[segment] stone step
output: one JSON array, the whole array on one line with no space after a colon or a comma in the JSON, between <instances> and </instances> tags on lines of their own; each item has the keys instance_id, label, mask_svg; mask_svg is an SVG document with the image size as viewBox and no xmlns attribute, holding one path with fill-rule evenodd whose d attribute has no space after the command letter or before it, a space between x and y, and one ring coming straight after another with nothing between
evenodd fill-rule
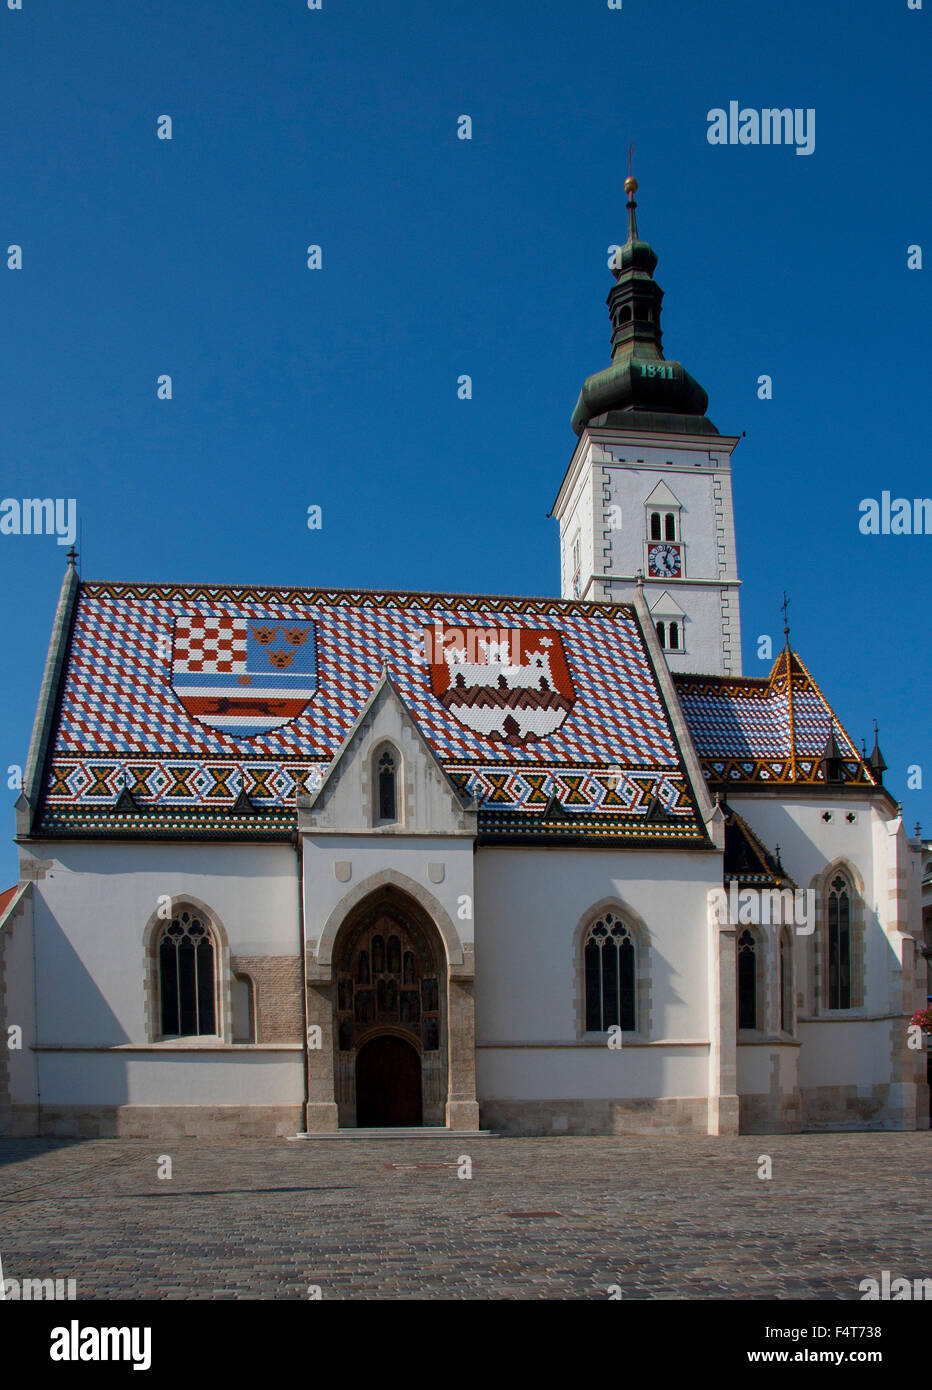
<instances>
[{"instance_id":1,"label":"stone step","mask_svg":"<svg viewBox=\"0 0 932 1390\"><path fill-rule=\"evenodd\" d=\"M489 1130L469 1131L458 1131L436 1126L418 1127L344 1128L331 1132L316 1133L301 1132L288 1138L299 1140L331 1140L369 1141L426 1139L463 1140L499 1137Z\"/></svg>"}]
</instances>

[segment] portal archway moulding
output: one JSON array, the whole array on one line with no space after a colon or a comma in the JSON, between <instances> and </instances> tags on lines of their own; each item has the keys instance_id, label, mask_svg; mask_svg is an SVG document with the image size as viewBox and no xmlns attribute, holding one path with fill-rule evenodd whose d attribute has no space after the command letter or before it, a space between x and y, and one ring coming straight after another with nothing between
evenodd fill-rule
<instances>
[{"instance_id":1,"label":"portal archway moulding","mask_svg":"<svg viewBox=\"0 0 932 1390\"><path fill-rule=\"evenodd\" d=\"M359 905L376 893L395 888L412 898L431 919L442 940L451 977L466 980L474 977L474 953L469 943L465 948L452 919L440 901L426 888L408 875L393 869L383 869L372 874L341 898L329 915L318 940L315 954L312 943L308 941L307 970L308 981L320 984L331 982L333 977L333 950L341 928Z\"/></svg>"}]
</instances>

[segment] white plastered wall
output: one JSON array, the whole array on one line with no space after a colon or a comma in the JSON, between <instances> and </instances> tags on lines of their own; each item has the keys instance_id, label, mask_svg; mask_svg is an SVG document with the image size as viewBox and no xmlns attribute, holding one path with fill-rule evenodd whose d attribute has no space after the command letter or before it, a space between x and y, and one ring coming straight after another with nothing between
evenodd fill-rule
<instances>
[{"instance_id":1,"label":"white plastered wall","mask_svg":"<svg viewBox=\"0 0 932 1390\"><path fill-rule=\"evenodd\" d=\"M46 866L34 886L34 943L36 967L36 1018L31 1042L37 1041L36 1066L41 1104L146 1105L299 1104L303 1094L301 1047L222 1044L219 1038L150 1042L147 1010L145 934L162 898L190 901L209 910L225 937L223 955L300 956L298 861L289 845L203 844L59 843L30 846L31 856ZM228 981L220 980L221 1016L229 1001Z\"/></svg>"},{"instance_id":2,"label":"white plastered wall","mask_svg":"<svg viewBox=\"0 0 932 1390\"><path fill-rule=\"evenodd\" d=\"M700 1097L707 1095L709 1042L707 890L721 885L721 859L719 853L631 850L620 851L481 848L476 862L478 1086L480 1100L505 1100ZM581 923L594 909L610 902L627 909L644 923L651 939L650 1046L623 1046L619 1052L581 1036Z\"/></svg>"}]
</instances>

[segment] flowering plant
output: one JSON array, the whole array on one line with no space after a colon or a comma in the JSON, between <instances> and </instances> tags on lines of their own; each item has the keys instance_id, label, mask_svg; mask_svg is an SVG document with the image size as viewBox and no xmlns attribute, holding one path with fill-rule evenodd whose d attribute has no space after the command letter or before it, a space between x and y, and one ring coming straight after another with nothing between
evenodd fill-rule
<instances>
[{"instance_id":1,"label":"flowering plant","mask_svg":"<svg viewBox=\"0 0 932 1390\"><path fill-rule=\"evenodd\" d=\"M932 1034L932 1004L925 1009L916 1011L909 1022L913 1025L918 1025L925 1034Z\"/></svg>"}]
</instances>

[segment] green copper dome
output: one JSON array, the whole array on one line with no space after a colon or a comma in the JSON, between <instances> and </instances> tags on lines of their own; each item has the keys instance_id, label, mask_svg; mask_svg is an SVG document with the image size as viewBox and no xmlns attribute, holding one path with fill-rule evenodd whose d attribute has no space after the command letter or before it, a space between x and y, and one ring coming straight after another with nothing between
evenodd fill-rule
<instances>
[{"instance_id":1,"label":"green copper dome","mask_svg":"<svg viewBox=\"0 0 932 1390\"><path fill-rule=\"evenodd\" d=\"M629 193L627 241L614 255L613 273L616 281L607 299L613 329L611 366L586 378L572 416L571 425L577 436L589 425L661 432L718 433L705 414L708 404L707 393L679 362L665 359L662 352L661 311L663 292L652 276L658 260L651 246L638 237L634 196L638 183L629 177L625 186Z\"/></svg>"}]
</instances>

